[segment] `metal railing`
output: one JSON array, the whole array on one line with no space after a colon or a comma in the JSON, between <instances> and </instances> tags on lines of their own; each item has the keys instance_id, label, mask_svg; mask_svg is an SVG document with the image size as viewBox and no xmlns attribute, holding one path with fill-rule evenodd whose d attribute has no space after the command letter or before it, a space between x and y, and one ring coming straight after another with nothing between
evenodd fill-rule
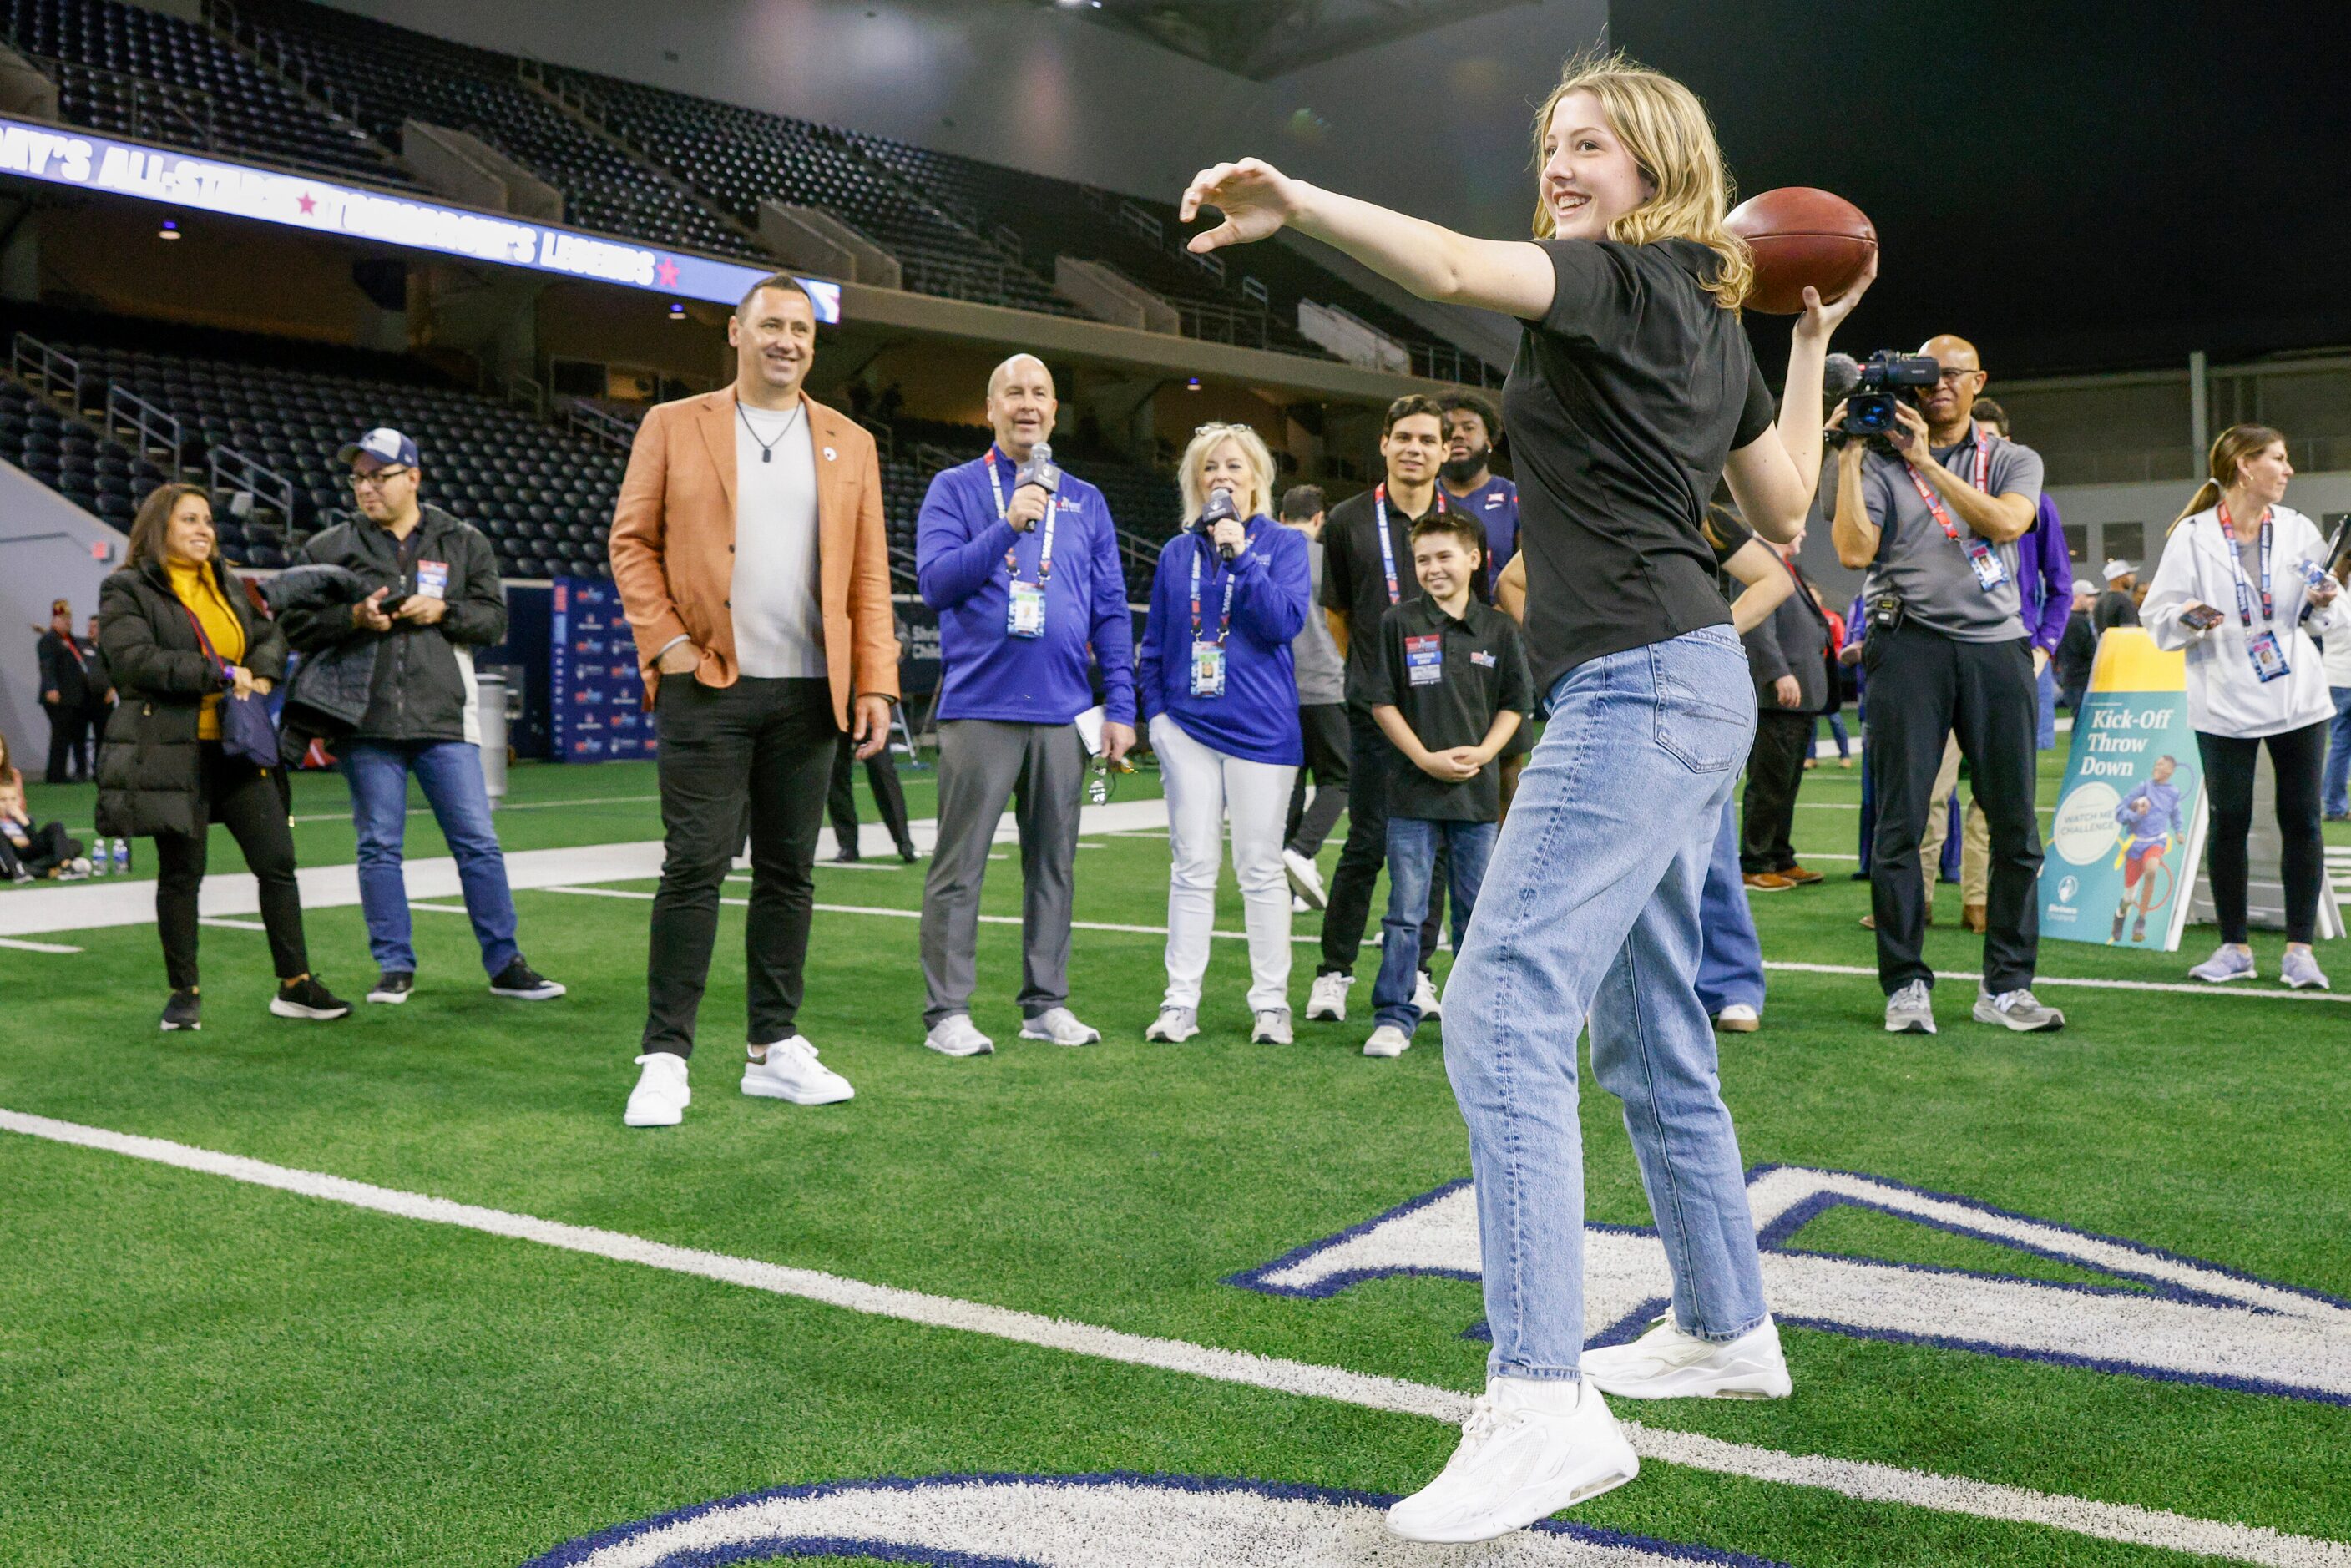
<instances>
[{"instance_id":1,"label":"metal railing","mask_svg":"<svg viewBox=\"0 0 2351 1568\"><path fill-rule=\"evenodd\" d=\"M1181 335L1196 340L1263 349L1273 349L1270 319L1266 313L1195 300L1175 299L1169 301L1178 311Z\"/></svg>"},{"instance_id":2,"label":"metal railing","mask_svg":"<svg viewBox=\"0 0 2351 1568\"><path fill-rule=\"evenodd\" d=\"M109 386L105 406L106 434L120 439L135 439L136 449L143 458L162 460L175 477L182 472L185 450L183 426L177 417L118 383Z\"/></svg>"},{"instance_id":3,"label":"metal railing","mask_svg":"<svg viewBox=\"0 0 2351 1568\"><path fill-rule=\"evenodd\" d=\"M1015 284L1022 282L1041 287L1021 269L1006 261L958 258L949 261L934 256L917 257L901 255L902 287L909 292L987 304L1007 305L1016 298Z\"/></svg>"},{"instance_id":4,"label":"metal railing","mask_svg":"<svg viewBox=\"0 0 2351 1568\"><path fill-rule=\"evenodd\" d=\"M566 399L560 402L563 428L626 453L632 451L636 432L635 427L603 408L580 399Z\"/></svg>"},{"instance_id":5,"label":"metal railing","mask_svg":"<svg viewBox=\"0 0 2351 1568\"><path fill-rule=\"evenodd\" d=\"M1008 225L998 225L990 231L989 237L996 246L1015 262L1026 266L1026 247L1022 237Z\"/></svg>"},{"instance_id":6,"label":"metal railing","mask_svg":"<svg viewBox=\"0 0 2351 1568\"><path fill-rule=\"evenodd\" d=\"M356 90L330 78L307 57L287 45L281 37L244 17L228 0L204 0L200 12L213 29L294 86L316 104L346 121L365 130L364 104Z\"/></svg>"},{"instance_id":7,"label":"metal railing","mask_svg":"<svg viewBox=\"0 0 2351 1568\"><path fill-rule=\"evenodd\" d=\"M274 508L283 520L283 527L290 538L294 517L297 491L292 482L284 476L233 448L216 444L210 449L208 464L211 485L215 499L243 494Z\"/></svg>"},{"instance_id":8,"label":"metal railing","mask_svg":"<svg viewBox=\"0 0 2351 1568\"><path fill-rule=\"evenodd\" d=\"M126 104L128 124L98 127L125 132L134 138L194 146L208 152L216 149L215 117L212 97L197 90L166 86L153 80L97 66L45 56L26 55L26 58L62 89L68 75L111 85ZM95 112L96 105L82 119L93 124L108 117Z\"/></svg>"},{"instance_id":9,"label":"metal railing","mask_svg":"<svg viewBox=\"0 0 2351 1568\"><path fill-rule=\"evenodd\" d=\"M880 458L884 461L894 460L896 440L894 429L885 422L868 415L853 415L855 422L872 434L876 442Z\"/></svg>"},{"instance_id":10,"label":"metal railing","mask_svg":"<svg viewBox=\"0 0 2351 1568\"><path fill-rule=\"evenodd\" d=\"M507 371L498 382L498 392L507 402L525 409L539 419L546 419L549 408L549 395L543 383L528 372L517 369Z\"/></svg>"},{"instance_id":11,"label":"metal railing","mask_svg":"<svg viewBox=\"0 0 2351 1568\"><path fill-rule=\"evenodd\" d=\"M1128 201L1121 200L1115 211L1115 218L1118 225L1155 249L1162 247L1165 244L1165 228L1159 219Z\"/></svg>"},{"instance_id":12,"label":"metal railing","mask_svg":"<svg viewBox=\"0 0 2351 1568\"><path fill-rule=\"evenodd\" d=\"M81 373L78 361L19 330L12 342L11 371L17 380L41 391L53 401L63 401L78 413L81 409Z\"/></svg>"},{"instance_id":13,"label":"metal railing","mask_svg":"<svg viewBox=\"0 0 2351 1568\"><path fill-rule=\"evenodd\" d=\"M1410 355L1414 373L1427 379L1444 381L1474 387L1500 387L1505 380L1504 372L1499 371L1481 358L1448 343L1408 340L1404 344Z\"/></svg>"}]
</instances>

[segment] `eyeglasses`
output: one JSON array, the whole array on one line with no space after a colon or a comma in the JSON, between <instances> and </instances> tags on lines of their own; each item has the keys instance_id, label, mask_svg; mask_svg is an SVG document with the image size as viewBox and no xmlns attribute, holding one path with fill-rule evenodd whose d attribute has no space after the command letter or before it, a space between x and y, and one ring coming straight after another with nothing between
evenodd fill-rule
<instances>
[{"instance_id":1,"label":"eyeglasses","mask_svg":"<svg viewBox=\"0 0 2351 1568\"><path fill-rule=\"evenodd\" d=\"M379 469L371 473L353 473L347 483L354 492L371 488L381 488L390 480L412 472L409 468L394 466Z\"/></svg>"},{"instance_id":2,"label":"eyeglasses","mask_svg":"<svg viewBox=\"0 0 2351 1568\"><path fill-rule=\"evenodd\" d=\"M1980 370L1945 367L1941 369L1938 380L1940 384L1954 384L1966 377L1981 375Z\"/></svg>"}]
</instances>

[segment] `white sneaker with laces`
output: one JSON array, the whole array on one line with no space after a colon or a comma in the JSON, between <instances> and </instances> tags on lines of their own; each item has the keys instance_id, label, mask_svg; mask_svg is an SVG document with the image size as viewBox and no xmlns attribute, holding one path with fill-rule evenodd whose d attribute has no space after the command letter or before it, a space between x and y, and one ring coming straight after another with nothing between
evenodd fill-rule
<instances>
[{"instance_id":1,"label":"white sneaker with laces","mask_svg":"<svg viewBox=\"0 0 2351 1568\"><path fill-rule=\"evenodd\" d=\"M1040 1041L1066 1047L1076 1047L1100 1043L1102 1037L1098 1030L1082 1023L1067 1007L1056 1007L1024 1021L1019 1036L1024 1040Z\"/></svg>"},{"instance_id":2,"label":"white sneaker with laces","mask_svg":"<svg viewBox=\"0 0 2351 1568\"><path fill-rule=\"evenodd\" d=\"M943 1019L928 1030L923 1043L925 1048L947 1056L959 1058L993 1053L993 1041L978 1030L967 1014L956 1014Z\"/></svg>"},{"instance_id":3,"label":"white sneaker with laces","mask_svg":"<svg viewBox=\"0 0 2351 1568\"><path fill-rule=\"evenodd\" d=\"M1727 1004L1714 1018L1713 1022L1717 1030L1722 1032L1755 1032L1760 1027L1760 1011L1750 1004Z\"/></svg>"},{"instance_id":4,"label":"white sneaker with laces","mask_svg":"<svg viewBox=\"0 0 2351 1568\"><path fill-rule=\"evenodd\" d=\"M802 1105L820 1105L846 1102L855 1093L848 1080L819 1061L819 1052L805 1037L797 1035L767 1046L764 1061L747 1061L741 1085L742 1092L747 1096L781 1099Z\"/></svg>"},{"instance_id":5,"label":"white sneaker with laces","mask_svg":"<svg viewBox=\"0 0 2351 1568\"><path fill-rule=\"evenodd\" d=\"M2043 1032L2063 1029L2065 1019L2062 1011L2039 1001L2028 988L2014 989L1994 996L1980 988L1971 1015L1976 1021L1997 1025L2019 1032Z\"/></svg>"},{"instance_id":6,"label":"white sneaker with laces","mask_svg":"<svg viewBox=\"0 0 2351 1568\"><path fill-rule=\"evenodd\" d=\"M1317 975L1311 985L1306 1016L1310 1021L1320 1020L1343 1021L1346 1017L1347 992L1353 982L1353 976L1331 972Z\"/></svg>"},{"instance_id":7,"label":"white sneaker with laces","mask_svg":"<svg viewBox=\"0 0 2351 1568\"><path fill-rule=\"evenodd\" d=\"M2316 963L2313 953L2306 949L2288 948L2281 961L2280 978L2290 988L2300 989L2308 988L2327 989L2332 988L2328 977Z\"/></svg>"},{"instance_id":8,"label":"white sneaker with laces","mask_svg":"<svg viewBox=\"0 0 2351 1568\"><path fill-rule=\"evenodd\" d=\"M1163 1005L1154 1023L1146 1028L1144 1039L1148 1041L1181 1043L1199 1034L1196 1009L1171 1005Z\"/></svg>"},{"instance_id":9,"label":"white sneaker with laces","mask_svg":"<svg viewBox=\"0 0 2351 1568\"><path fill-rule=\"evenodd\" d=\"M1390 1507L1385 1517L1389 1531L1406 1541L1463 1544L1493 1539L1624 1484L1638 1474L1638 1458L1597 1388L1579 1381L1492 1378L1485 1395L1475 1400L1459 1445L1440 1475L1422 1490Z\"/></svg>"},{"instance_id":10,"label":"white sneaker with laces","mask_svg":"<svg viewBox=\"0 0 2351 1568\"><path fill-rule=\"evenodd\" d=\"M1259 1010L1254 1017L1252 1043L1291 1044L1294 1039L1290 1010L1286 1008Z\"/></svg>"},{"instance_id":11,"label":"white sneaker with laces","mask_svg":"<svg viewBox=\"0 0 2351 1568\"><path fill-rule=\"evenodd\" d=\"M1374 1029L1363 1049L1363 1054L1369 1057L1394 1058L1401 1056L1411 1045L1411 1036L1395 1025L1380 1025Z\"/></svg>"},{"instance_id":12,"label":"white sneaker with laces","mask_svg":"<svg viewBox=\"0 0 2351 1568\"><path fill-rule=\"evenodd\" d=\"M1296 897L1303 901L1308 907L1319 910L1327 907L1327 895L1315 860L1285 848L1282 856L1286 875Z\"/></svg>"},{"instance_id":13,"label":"white sneaker with laces","mask_svg":"<svg viewBox=\"0 0 2351 1568\"><path fill-rule=\"evenodd\" d=\"M1913 980L1889 997L1886 1005L1885 1028L1887 1032L1912 1033L1932 1035L1938 1032L1932 1009L1931 989L1924 981Z\"/></svg>"},{"instance_id":14,"label":"white sneaker with laces","mask_svg":"<svg viewBox=\"0 0 2351 1568\"><path fill-rule=\"evenodd\" d=\"M1424 1020L1441 1019L1441 996L1428 970L1417 971L1413 1002Z\"/></svg>"},{"instance_id":15,"label":"white sneaker with laces","mask_svg":"<svg viewBox=\"0 0 2351 1568\"><path fill-rule=\"evenodd\" d=\"M2240 979L2257 978L2257 969L2250 946L2241 947L2223 943L2209 958L2189 970L2190 977L2211 984L2220 984Z\"/></svg>"},{"instance_id":16,"label":"white sneaker with laces","mask_svg":"<svg viewBox=\"0 0 2351 1568\"><path fill-rule=\"evenodd\" d=\"M643 1070L628 1100L624 1113L624 1126L639 1127L678 1125L682 1121L682 1112L690 1102L686 1060L670 1052L648 1052L633 1059Z\"/></svg>"},{"instance_id":17,"label":"white sneaker with laces","mask_svg":"<svg viewBox=\"0 0 2351 1568\"><path fill-rule=\"evenodd\" d=\"M1792 1387L1774 1323L1768 1316L1761 1326L1730 1342L1710 1342L1677 1328L1669 1313L1656 1320L1649 1330L1630 1344L1585 1350L1580 1359L1583 1378L1605 1393L1622 1397L1649 1399L1710 1396L1756 1399L1787 1397Z\"/></svg>"}]
</instances>

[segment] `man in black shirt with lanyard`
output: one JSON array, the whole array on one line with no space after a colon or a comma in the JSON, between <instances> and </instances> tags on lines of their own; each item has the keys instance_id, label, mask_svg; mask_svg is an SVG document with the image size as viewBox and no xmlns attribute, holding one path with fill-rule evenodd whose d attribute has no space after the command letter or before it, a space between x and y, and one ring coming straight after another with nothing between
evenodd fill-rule
<instances>
[{"instance_id":1,"label":"man in black shirt with lanyard","mask_svg":"<svg viewBox=\"0 0 2351 1568\"><path fill-rule=\"evenodd\" d=\"M1309 1019L1344 1019L1347 993L1369 915L1373 891L1385 860L1388 777L1404 763L1370 713L1380 658L1376 632L1388 609L1420 593L1414 573L1409 533L1414 524L1445 507L1436 480L1447 452L1443 410L1428 396L1410 393L1389 405L1379 446L1386 473L1383 484L1331 509L1325 527L1322 603L1334 642L1346 663L1346 695L1352 750L1348 833L1331 886L1322 928L1322 956L1305 1014Z\"/></svg>"}]
</instances>

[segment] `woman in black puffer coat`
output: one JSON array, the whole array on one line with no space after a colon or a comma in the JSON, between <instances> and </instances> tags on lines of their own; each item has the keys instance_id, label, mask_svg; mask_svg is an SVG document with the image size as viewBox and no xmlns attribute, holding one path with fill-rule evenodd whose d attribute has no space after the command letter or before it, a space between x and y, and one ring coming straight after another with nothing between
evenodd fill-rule
<instances>
[{"instance_id":1,"label":"woman in black puffer coat","mask_svg":"<svg viewBox=\"0 0 2351 1568\"><path fill-rule=\"evenodd\" d=\"M259 883L261 912L280 984L269 1008L277 1017L335 1019L350 1011L309 974L286 799L275 772L226 754L220 741L224 694L266 693L284 673L287 645L274 621L254 613L240 582L219 561L207 495L195 486L166 485L147 497L133 522L125 567L106 579L100 593L99 643L120 695L99 750L97 824L100 835L155 838L158 862L157 919L172 994L161 1019L163 1030L201 1029L198 976L198 891L205 868L209 825L217 821L232 832Z\"/></svg>"}]
</instances>

